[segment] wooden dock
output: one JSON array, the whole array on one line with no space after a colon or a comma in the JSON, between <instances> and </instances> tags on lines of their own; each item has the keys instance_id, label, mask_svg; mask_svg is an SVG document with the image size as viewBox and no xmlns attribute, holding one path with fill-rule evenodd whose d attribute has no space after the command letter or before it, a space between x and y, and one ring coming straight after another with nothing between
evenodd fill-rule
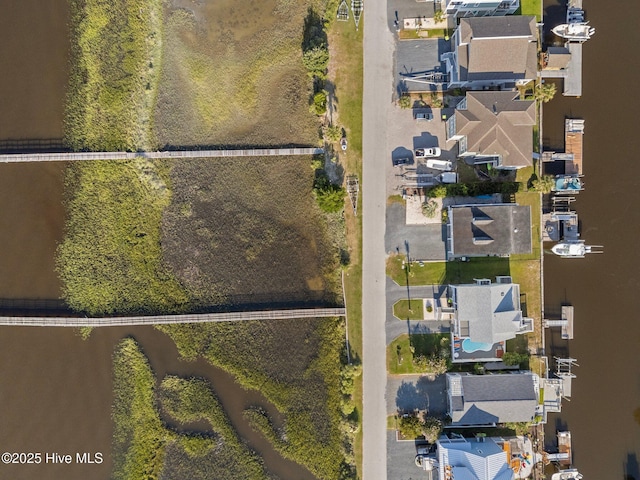
<instances>
[{"instance_id":1,"label":"wooden dock","mask_svg":"<svg viewBox=\"0 0 640 480\"><path fill-rule=\"evenodd\" d=\"M69 327L89 327L130 326L164 324L200 323L263 320L273 320L306 318L341 317L346 315L346 308L310 308L306 309L275 310L195 314L148 316L113 317L88 318L80 317L0 317L0 325L5 326Z\"/></svg>"},{"instance_id":2,"label":"wooden dock","mask_svg":"<svg viewBox=\"0 0 640 480\"><path fill-rule=\"evenodd\" d=\"M561 335L563 339L569 340L573 339L574 331L574 306L561 306L561 319L544 319L543 322L544 327L548 328L555 327L561 327Z\"/></svg>"},{"instance_id":3,"label":"wooden dock","mask_svg":"<svg viewBox=\"0 0 640 480\"><path fill-rule=\"evenodd\" d=\"M565 153L572 155L572 160L566 163L565 173L583 175L583 146L584 124L584 120L578 119L565 119Z\"/></svg>"},{"instance_id":4,"label":"wooden dock","mask_svg":"<svg viewBox=\"0 0 640 480\"><path fill-rule=\"evenodd\" d=\"M105 160L132 160L137 158L160 159L216 158L231 157L289 156L323 154L325 149L317 147L306 147L302 148L276 148L254 149L206 150L183 150L148 152L79 152L57 153L0 154L0 163L48 162L86 161Z\"/></svg>"}]
</instances>

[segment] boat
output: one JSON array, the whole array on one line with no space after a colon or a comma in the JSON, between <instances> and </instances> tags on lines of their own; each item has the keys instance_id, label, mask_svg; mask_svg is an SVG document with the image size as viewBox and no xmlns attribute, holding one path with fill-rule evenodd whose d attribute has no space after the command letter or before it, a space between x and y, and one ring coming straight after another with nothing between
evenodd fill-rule
<instances>
[{"instance_id":1,"label":"boat","mask_svg":"<svg viewBox=\"0 0 640 480\"><path fill-rule=\"evenodd\" d=\"M426 167L437 170L445 171L449 172L453 170L453 165L451 161L442 160L434 159L427 159L426 162Z\"/></svg>"},{"instance_id":2,"label":"boat","mask_svg":"<svg viewBox=\"0 0 640 480\"><path fill-rule=\"evenodd\" d=\"M602 248L602 246L593 246L585 245L583 240L577 240L575 241L571 241L558 243L552 247L551 251L555 254L564 258L584 258L585 254L596 253L604 253L593 249L598 248Z\"/></svg>"},{"instance_id":3,"label":"boat","mask_svg":"<svg viewBox=\"0 0 640 480\"><path fill-rule=\"evenodd\" d=\"M344 137L342 137L340 141L341 149L344 151L348 150L347 149L347 139Z\"/></svg>"},{"instance_id":4,"label":"boat","mask_svg":"<svg viewBox=\"0 0 640 480\"><path fill-rule=\"evenodd\" d=\"M581 480L584 476L576 469L568 469L553 474L551 477L551 480Z\"/></svg>"},{"instance_id":5,"label":"boat","mask_svg":"<svg viewBox=\"0 0 640 480\"><path fill-rule=\"evenodd\" d=\"M364 0L351 0L351 8L355 24L356 28L357 30L359 26L359 22L363 11L363 8Z\"/></svg>"},{"instance_id":6,"label":"boat","mask_svg":"<svg viewBox=\"0 0 640 480\"><path fill-rule=\"evenodd\" d=\"M580 22L578 23L570 23L562 24L552 28L552 32L557 35L570 41L577 41L582 42L588 40L591 36L595 34L595 28L591 27L587 22Z\"/></svg>"}]
</instances>

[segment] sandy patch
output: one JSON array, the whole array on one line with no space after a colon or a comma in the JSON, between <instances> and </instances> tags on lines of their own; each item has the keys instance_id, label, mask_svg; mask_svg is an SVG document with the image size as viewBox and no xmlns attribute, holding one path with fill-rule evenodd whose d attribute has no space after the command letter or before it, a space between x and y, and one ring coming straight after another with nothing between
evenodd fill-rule
<instances>
[{"instance_id":1,"label":"sandy patch","mask_svg":"<svg viewBox=\"0 0 640 480\"><path fill-rule=\"evenodd\" d=\"M439 198L433 199L438 205L436 215L432 218L427 218L422 211L422 204L426 201L426 197L420 193L413 195L408 195L406 198L406 225L419 225L440 224L442 220L441 212L442 208L442 199Z\"/></svg>"}]
</instances>

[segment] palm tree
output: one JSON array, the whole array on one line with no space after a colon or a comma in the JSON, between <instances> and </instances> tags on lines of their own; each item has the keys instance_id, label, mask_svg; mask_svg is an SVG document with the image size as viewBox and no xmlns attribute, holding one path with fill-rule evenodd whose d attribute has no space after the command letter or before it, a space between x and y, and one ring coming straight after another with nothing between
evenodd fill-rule
<instances>
[{"instance_id":1,"label":"palm tree","mask_svg":"<svg viewBox=\"0 0 640 480\"><path fill-rule=\"evenodd\" d=\"M439 9L434 12L434 14L433 19L436 24L443 22L445 18L444 12L441 10Z\"/></svg>"},{"instance_id":2,"label":"palm tree","mask_svg":"<svg viewBox=\"0 0 640 480\"><path fill-rule=\"evenodd\" d=\"M556 91L556 83L538 83L536 86L534 95L536 99L546 103L553 99L555 95Z\"/></svg>"}]
</instances>

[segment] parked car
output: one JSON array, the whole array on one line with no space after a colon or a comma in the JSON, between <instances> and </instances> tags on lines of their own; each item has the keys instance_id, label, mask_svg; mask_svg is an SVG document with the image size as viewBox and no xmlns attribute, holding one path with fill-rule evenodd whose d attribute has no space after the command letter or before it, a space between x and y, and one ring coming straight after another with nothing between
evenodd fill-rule
<instances>
[{"instance_id":1,"label":"parked car","mask_svg":"<svg viewBox=\"0 0 640 480\"><path fill-rule=\"evenodd\" d=\"M441 154L441 149L437 147L432 147L430 148L420 148L416 149L414 153L416 158L439 157Z\"/></svg>"},{"instance_id":2,"label":"parked car","mask_svg":"<svg viewBox=\"0 0 640 480\"><path fill-rule=\"evenodd\" d=\"M402 157L404 158L393 158L392 160L394 168L395 167L411 164L411 159L407 157Z\"/></svg>"},{"instance_id":3,"label":"parked car","mask_svg":"<svg viewBox=\"0 0 640 480\"><path fill-rule=\"evenodd\" d=\"M433 114L428 112L416 112L414 115L415 120L420 121L429 121L433 120Z\"/></svg>"}]
</instances>

